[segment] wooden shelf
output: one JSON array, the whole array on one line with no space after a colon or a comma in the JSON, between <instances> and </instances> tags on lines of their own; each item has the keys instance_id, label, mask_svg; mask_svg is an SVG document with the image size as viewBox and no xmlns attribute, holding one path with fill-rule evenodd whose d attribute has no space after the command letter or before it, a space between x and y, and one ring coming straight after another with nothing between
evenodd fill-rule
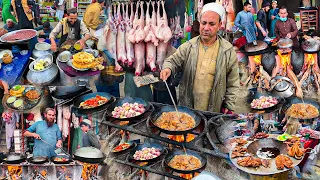
<instances>
[{"instance_id":1,"label":"wooden shelf","mask_svg":"<svg viewBox=\"0 0 320 180\"><path fill-rule=\"evenodd\" d=\"M302 31L305 32L310 31L308 30L313 29L318 30L318 21L319 23L318 16L318 10L300 10L301 27Z\"/></svg>"}]
</instances>

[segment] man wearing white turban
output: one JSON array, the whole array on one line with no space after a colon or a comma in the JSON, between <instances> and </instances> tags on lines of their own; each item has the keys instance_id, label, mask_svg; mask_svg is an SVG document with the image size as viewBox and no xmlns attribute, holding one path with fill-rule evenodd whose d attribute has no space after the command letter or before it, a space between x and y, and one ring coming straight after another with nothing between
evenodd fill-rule
<instances>
[{"instance_id":1,"label":"man wearing white turban","mask_svg":"<svg viewBox=\"0 0 320 180\"><path fill-rule=\"evenodd\" d=\"M204 5L200 15L200 35L181 45L176 52L165 60L159 77L163 80L167 80L171 74L182 71L183 75L179 87L179 104L181 105L200 110L216 112L229 112L233 111L239 86L239 77L237 57L232 45L217 34L222 24L221 20L225 15L225 9L220 4L215 3L211 3Z\"/></svg>"}]
</instances>

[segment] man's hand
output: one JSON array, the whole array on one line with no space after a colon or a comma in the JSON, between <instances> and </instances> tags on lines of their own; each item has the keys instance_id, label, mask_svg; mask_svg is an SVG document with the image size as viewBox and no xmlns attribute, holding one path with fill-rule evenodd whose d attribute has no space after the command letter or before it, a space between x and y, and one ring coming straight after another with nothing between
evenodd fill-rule
<instances>
[{"instance_id":1,"label":"man's hand","mask_svg":"<svg viewBox=\"0 0 320 180\"><path fill-rule=\"evenodd\" d=\"M51 51L56 52L57 51L57 47L56 43L52 43L51 46Z\"/></svg>"},{"instance_id":2,"label":"man's hand","mask_svg":"<svg viewBox=\"0 0 320 180\"><path fill-rule=\"evenodd\" d=\"M26 11L28 12L26 13L31 14L32 12L32 10L30 9Z\"/></svg>"},{"instance_id":3,"label":"man's hand","mask_svg":"<svg viewBox=\"0 0 320 180\"><path fill-rule=\"evenodd\" d=\"M15 14L12 10L11 15L14 16L15 16Z\"/></svg>"},{"instance_id":4,"label":"man's hand","mask_svg":"<svg viewBox=\"0 0 320 180\"><path fill-rule=\"evenodd\" d=\"M16 127L18 130L19 126L19 123L16 123Z\"/></svg>"},{"instance_id":5,"label":"man's hand","mask_svg":"<svg viewBox=\"0 0 320 180\"><path fill-rule=\"evenodd\" d=\"M43 32L39 32L39 35L44 35L46 33Z\"/></svg>"},{"instance_id":6,"label":"man's hand","mask_svg":"<svg viewBox=\"0 0 320 180\"><path fill-rule=\"evenodd\" d=\"M41 139L40 135L39 135L35 133L33 133L33 137L36 139Z\"/></svg>"},{"instance_id":7,"label":"man's hand","mask_svg":"<svg viewBox=\"0 0 320 180\"><path fill-rule=\"evenodd\" d=\"M267 36L267 32L263 30L262 29L262 33L265 38Z\"/></svg>"},{"instance_id":8,"label":"man's hand","mask_svg":"<svg viewBox=\"0 0 320 180\"><path fill-rule=\"evenodd\" d=\"M59 140L58 141L56 144L56 146L57 148L61 148L62 146L62 142L63 141Z\"/></svg>"},{"instance_id":9,"label":"man's hand","mask_svg":"<svg viewBox=\"0 0 320 180\"><path fill-rule=\"evenodd\" d=\"M292 37L290 33L289 32L286 36L286 37L291 39L291 37Z\"/></svg>"},{"instance_id":10,"label":"man's hand","mask_svg":"<svg viewBox=\"0 0 320 180\"><path fill-rule=\"evenodd\" d=\"M271 18L271 20L274 20L275 16L272 15Z\"/></svg>"},{"instance_id":11,"label":"man's hand","mask_svg":"<svg viewBox=\"0 0 320 180\"><path fill-rule=\"evenodd\" d=\"M166 81L171 74L171 70L167 68L167 69L162 70L160 73L160 79L163 79L161 80Z\"/></svg>"},{"instance_id":12,"label":"man's hand","mask_svg":"<svg viewBox=\"0 0 320 180\"><path fill-rule=\"evenodd\" d=\"M76 43L80 43L80 44L83 50L85 47L85 40L83 39L78 40Z\"/></svg>"},{"instance_id":13,"label":"man's hand","mask_svg":"<svg viewBox=\"0 0 320 180\"><path fill-rule=\"evenodd\" d=\"M258 32L256 32L255 35L258 36Z\"/></svg>"}]
</instances>

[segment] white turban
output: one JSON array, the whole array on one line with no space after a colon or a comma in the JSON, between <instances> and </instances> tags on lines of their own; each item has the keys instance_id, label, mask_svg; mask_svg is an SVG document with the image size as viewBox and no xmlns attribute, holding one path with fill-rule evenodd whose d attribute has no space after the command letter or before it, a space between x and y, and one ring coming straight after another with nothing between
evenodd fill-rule
<instances>
[{"instance_id":1,"label":"white turban","mask_svg":"<svg viewBox=\"0 0 320 180\"><path fill-rule=\"evenodd\" d=\"M223 20L225 15L225 9L221 4L215 3L207 3L209 4L205 4L202 9L201 13L201 17L205 12L210 11L211 11L215 12L220 15L221 20Z\"/></svg>"}]
</instances>

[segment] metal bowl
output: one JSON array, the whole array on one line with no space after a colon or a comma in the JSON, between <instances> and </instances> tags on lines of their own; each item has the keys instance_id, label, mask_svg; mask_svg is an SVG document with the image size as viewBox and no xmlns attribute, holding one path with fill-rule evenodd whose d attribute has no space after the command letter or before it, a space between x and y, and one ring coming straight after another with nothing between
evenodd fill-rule
<instances>
[{"instance_id":1,"label":"metal bowl","mask_svg":"<svg viewBox=\"0 0 320 180\"><path fill-rule=\"evenodd\" d=\"M71 61L72 55L69 51L64 51L62 52L58 55L57 60L61 62L68 62L70 59Z\"/></svg>"},{"instance_id":2,"label":"metal bowl","mask_svg":"<svg viewBox=\"0 0 320 180\"><path fill-rule=\"evenodd\" d=\"M48 54L44 55L38 58L34 61L31 64L30 62L29 68L31 71L40 72L45 71L51 67L53 63L53 58L51 54ZM39 62L40 60L44 60L48 62L48 65L42 70L35 70L34 68L35 64Z\"/></svg>"}]
</instances>

